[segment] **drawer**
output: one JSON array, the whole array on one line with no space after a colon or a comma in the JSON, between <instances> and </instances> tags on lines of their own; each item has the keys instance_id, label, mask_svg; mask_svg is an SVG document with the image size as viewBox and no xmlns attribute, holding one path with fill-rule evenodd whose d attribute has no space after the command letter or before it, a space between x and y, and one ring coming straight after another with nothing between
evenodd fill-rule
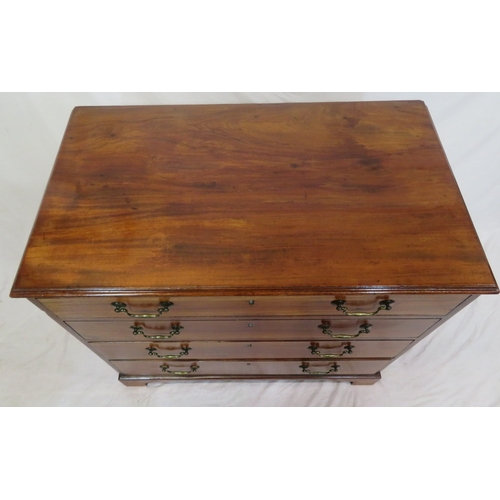
<instances>
[{"instance_id":1,"label":"drawer","mask_svg":"<svg viewBox=\"0 0 500 500\"><path fill-rule=\"evenodd\" d=\"M446 315L466 299L468 295L442 294L437 295L411 294L388 295L384 294L363 294L365 295L331 296L272 296L243 297L236 296L218 297L84 297L39 299L40 303L62 319L95 319L99 318L118 319L151 319L157 317L222 317L308 316L314 315L347 316L365 314L369 317L376 316L431 316L438 317ZM391 299L390 310L385 310L383 302ZM340 300L344 303L331 305L333 300Z\"/></svg>"},{"instance_id":2,"label":"drawer","mask_svg":"<svg viewBox=\"0 0 500 500\"><path fill-rule=\"evenodd\" d=\"M383 341L333 341L305 342L196 342L97 342L89 344L94 351L111 360L170 359L194 360L203 359L285 359L318 358L322 359L371 358L393 358L406 348L413 341L407 340Z\"/></svg>"},{"instance_id":3,"label":"drawer","mask_svg":"<svg viewBox=\"0 0 500 500\"><path fill-rule=\"evenodd\" d=\"M206 320L180 319L172 321L159 320L97 321L68 321L68 325L88 341L112 341L167 340L219 340L223 341L296 340L324 340L330 338L390 339L403 338L412 339L418 337L440 320L432 318L419 319L381 318L332 318L322 319L257 319L251 318L243 320Z\"/></svg>"},{"instance_id":4,"label":"drawer","mask_svg":"<svg viewBox=\"0 0 500 500\"><path fill-rule=\"evenodd\" d=\"M234 375L249 376L270 376L279 375L300 376L313 379L317 377L341 375L366 374L374 374L380 371L389 364L391 360L346 360L332 361L321 360L315 361L307 360L285 361L199 361L192 362L182 361L141 360L143 361L115 361L111 363L121 374L140 376L173 376L181 378L193 378L207 376L230 376Z\"/></svg>"}]
</instances>

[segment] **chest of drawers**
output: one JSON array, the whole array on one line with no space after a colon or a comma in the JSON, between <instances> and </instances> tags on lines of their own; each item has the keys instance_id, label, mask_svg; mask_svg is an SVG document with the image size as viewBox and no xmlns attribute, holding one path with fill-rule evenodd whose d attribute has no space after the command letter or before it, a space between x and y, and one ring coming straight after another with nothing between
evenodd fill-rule
<instances>
[{"instance_id":1,"label":"chest of drawers","mask_svg":"<svg viewBox=\"0 0 500 500\"><path fill-rule=\"evenodd\" d=\"M119 380L128 385L141 385L153 381L212 379L324 379L362 384L374 384L386 366L480 295L499 292L424 103L418 101L386 102L243 105L84 107L74 109L10 296L28 298L119 372Z\"/></svg>"}]
</instances>

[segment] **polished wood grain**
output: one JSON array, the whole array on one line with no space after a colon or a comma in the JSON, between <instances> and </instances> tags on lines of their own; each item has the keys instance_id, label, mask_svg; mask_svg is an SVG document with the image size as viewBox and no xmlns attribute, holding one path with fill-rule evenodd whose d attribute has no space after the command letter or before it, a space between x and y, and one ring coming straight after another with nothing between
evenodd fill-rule
<instances>
[{"instance_id":1,"label":"polished wood grain","mask_svg":"<svg viewBox=\"0 0 500 500\"><path fill-rule=\"evenodd\" d=\"M208 361L202 360L198 361L152 360L139 360L113 361L112 365L121 373L129 375L156 376L161 375L170 375L162 370L162 366L168 365L170 371L190 372L195 365L199 367L195 372L178 375L177 378L194 378L198 376L217 375L271 376L290 375L311 379L319 378L326 375L316 375L304 373L300 367L301 363L308 363L308 369L312 372L321 372L326 373L335 362L338 366L338 372L331 372L325 376L332 377L339 375L368 374L375 374L387 366L391 360L379 359L375 360L327 360L264 361Z\"/></svg>"},{"instance_id":2,"label":"polished wood grain","mask_svg":"<svg viewBox=\"0 0 500 500\"><path fill-rule=\"evenodd\" d=\"M160 356L178 357L184 361L190 360L207 359L217 360L224 359L284 359L299 358L315 360L332 357L345 359L354 358L392 358L396 356L410 345L411 340L384 340L378 341L364 340L342 341L324 341L288 342L219 342L181 342L177 341L169 342L94 342L89 344L90 348L110 360L164 359ZM315 352L320 354L311 353L311 346Z\"/></svg>"},{"instance_id":3,"label":"polished wood grain","mask_svg":"<svg viewBox=\"0 0 500 500\"><path fill-rule=\"evenodd\" d=\"M467 295L444 294L440 295L400 294L365 294L365 295L299 296L195 297L102 297L46 299L39 299L42 304L63 319L78 319L97 318L123 320L131 319L126 312L116 312L112 302L119 301L126 305L127 312L134 315L157 314L161 301L170 301L173 305L169 306L169 310L161 313L161 318L198 317L254 317L277 316L334 316L347 317L344 313L331 304L332 300L344 298L349 312L376 312L381 301L388 299L394 300L390 310L380 310L375 317L385 317L407 315L440 317L449 313L462 302L467 299Z\"/></svg>"},{"instance_id":4,"label":"polished wood grain","mask_svg":"<svg viewBox=\"0 0 500 500\"><path fill-rule=\"evenodd\" d=\"M394 318L347 319L326 317L314 319L271 319L251 318L244 320L183 319L171 321L154 320L146 321L137 320L123 321L71 321L66 324L80 336L88 341L101 341L110 342L147 340L146 336L168 336L178 324L182 327L177 334L172 335L171 339L175 341L232 341L301 340L323 340L331 338L328 334L323 333L323 324L327 325L327 331L331 331L331 335L357 337L363 339L416 339L440 320L433 318L406 319ZM366 324L370 324L369 333L358 334ZM132 327L141 327L138 331ZM142 332L134 335L134 331Z\"/></svg>"},{"instance_id":5,"label":"polished wood grain","mask_svg":"<svg viewBox=\"0 0 500 500\"><path fill-rule=\"evenodd\" d=\"M102 295L286 295L370 292L465 293L495 293L499 292L425 105L418 101L396 102L325 103L245 105L78 107L73 111L34 227L11 294L15 297L46 297Z\"/></svg>"}]
</instances>

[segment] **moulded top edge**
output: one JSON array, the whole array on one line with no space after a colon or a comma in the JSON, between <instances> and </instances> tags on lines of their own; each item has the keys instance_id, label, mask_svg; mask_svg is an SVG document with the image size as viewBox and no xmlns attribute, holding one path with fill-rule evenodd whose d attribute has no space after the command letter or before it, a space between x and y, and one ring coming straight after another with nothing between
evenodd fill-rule
<instances>
[{"instance_id":1,"label":"moulded top edge","mask_svg":"<svg viewBox=\"0 0 500 500\"><path fill-rule=\"evenodd\" d=\"M496 284L488 285L440 287L387 286L331 287L285 288L264 288L260 289L239 287L225 287L159 288L138 289L120 288L95 288L91 289L75 288L31 289L12 289L10 296L14 298L44 298L118 296L245 296L273 296L314 295L361 294L385 293L398 294L473 294L477 295L488 294L499 294L500 290Z\"/></svg>"}]
</instances>

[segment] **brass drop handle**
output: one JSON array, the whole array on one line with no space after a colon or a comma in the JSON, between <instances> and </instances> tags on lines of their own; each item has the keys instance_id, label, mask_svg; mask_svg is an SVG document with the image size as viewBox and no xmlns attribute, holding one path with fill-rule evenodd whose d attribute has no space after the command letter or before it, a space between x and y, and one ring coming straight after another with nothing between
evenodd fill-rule
<instances>
[{"instance_id":1,"label":"brass drop handle","mask_svg":"<svg viewBox=\"0 0 500 500\"><path fill-rule=\"evenodd\" d=\"M185 328L179 324L171 324L172 329L168 334L164 335L146 335L143 330L143 326L129 326L133 330L132 335L138 335L140 334L147 339L160 340L168 339L176 335L180 334L180 330Z\"/></svg>"},{"instance_id":2,"label":"brass drop handle","mask_svg":"<svg viewBox=\"0 0 500 500\"><path fill-rule=\"evenodd\" d=\"M303 363L298 367L301 368L303 373L306 373L310 375L326 375L332 372L338 372L339 366L335 363L331 365L329 371L325 372L317 371L310 371L309 368L309 363Z\"/></svg>"},{"instance_id":3,"label":"brass drop handle","mask_svg":"<svg viewBox=\"0 0 500 500\"><path fill-rule=\"evenodd\" d=\"M377 310L373 312L349 312L347 307L345 306L346 300L335 300L330 303L335 306L338 311L342 311L345 315L352 316L373 316L377 314L383 310L390 310L392 309L391 305L396 301L392 300L384 300L379 302L379 306Z\"/></svg>"},{"instance_id":4,"label":"brass drop handle","mask_svg":"<svg viewBox=\"0 0 500 500\"><path fill-rule=\"evenodd\" d=\"M171 355L162 355L158 354L157 350L158 349L154 347L150 347L146 348L150 356L155 356L162 359L175 359L189 354L189 351L193 349L191 348L186 345L182 346L181 347L181 351L179 354Z\"/></svg>"},{"instance_id":5,"label":"brass drop handle","mask_svg":"<svg viewBox=\"0 0 500 500\"><path fill-rule=\"evenodd\" d=\"M159 314L133 314L128 312L126 303L120 302L112 302L111 304L115 309L113 310L117 313L124 312L130 317L137 318L156 318L161 316L163 312L168 312L170 307L174 305L171 301L163 301L159 303L161 307L157 310Z\"/></svg>"},{"instance_id":6,"label":"brass drop handle","mask_svg":"<svg viewBox=\"0 0 500 500\"><path fill-rule=\"evenodd\" d=\"M350 344L344 346L344 349L342 353L338 354L324 354L319 351L318 350L319 344L315 343L311 343L311 345L307 348L311 350L311 354L317 355L317 356L325 358L336 358L344 356L346 354L352 354L354 348L355 347Z\"/></svg>"},{"instance_id":7,"label":"brass drop handle","mask_svg":"<svg viewBox=\"0 0 500 500\"><path fill-rule=\"evenodd\" d=\"M168 373L176 375L187 375L196 372L199 368L199 366L195 364L191 365L191 370L189 371L170 371L169 369L169 365L165 364L164 364L160 366L160 367L162 371Z\"/></svg>"},{"instance_id":8,"label":"brass drop handle","mask_svg":"<svg viewBox=\"0 0 500 500\"><path fill-rule=\"evenodd\" d=\"M333 332L330 328L331 326L330 322L326 321L322 321L322 324L318 325L318 328L322 329L323 333L335 339L353 339L358 337L363 333L367 334L370 333L370 329L372 325L367 323L360 325L360 329L357 334L353 335L333 334Z\"/></svg>"}]
</instances>

